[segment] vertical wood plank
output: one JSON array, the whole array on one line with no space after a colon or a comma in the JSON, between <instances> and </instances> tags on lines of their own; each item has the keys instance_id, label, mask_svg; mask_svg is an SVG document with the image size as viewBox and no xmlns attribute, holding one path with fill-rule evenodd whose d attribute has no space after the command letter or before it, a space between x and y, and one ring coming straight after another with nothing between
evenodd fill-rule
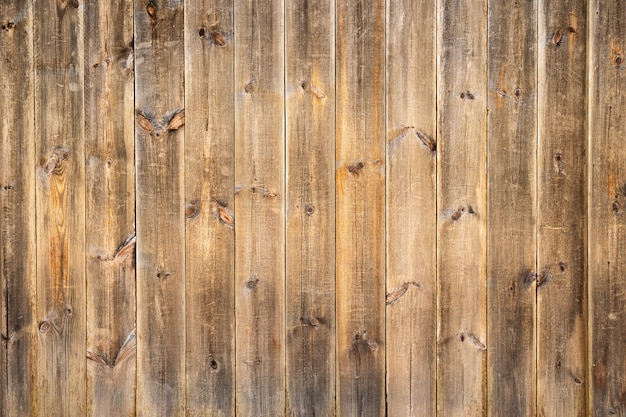
<instances>
[{"instance_id":1,"label":"vertical wood plank","mask_svg":"<svg viewBox=\"0 0 626 417\"><path fill-rule=\"evenodd\" d=\"M0 408L7 415L15 416L30 415L34 410L32 400L36 390L31 378L35 367L33 354L36 343L35 293L36 279L36 244L35 223L31 215L35 210L35 175L33 54L33 19L31 2L12 0L0 3L0 48L2 55L0 62L0 108L4 110L0 120L0 318Z\"/></svg>"},{"instance_id":2,"label":"vertical wood plank","mask_svg":"<svg viewBox=\"0 0 626 417\"><path fill-rule=\"evenodd\" d=\"M285 383L284 314L285 301L284 170L284 0L265 1L235 2L235 174L236 186L235 209L235 234L236 256L235 260L236 372L237 414L242 416L265 415L282 415L285 411Z\"/></svg>"},{"instance_id":3,"label":"vertical wood plank","mask_svg":"<svg viewBox=\"0 0 626 417\"><path fill-rule=\"evenodd\" d=\"M36 180L37 264L37 318L39 322L36 372L37 412L51 416L85 415L86 402L86 356L85 231L85 187L83 83L84 79L83 57L83 3L75 1L38 0L34 2L35 100Z\"/></svg>"},{"instance_id":4,"label":"vertical wood plank","mask_svg":"<svg viewBox=\"0 0 626 417\"><path fill-rule=\"evenodd\" d=\"M538 123L539 140L538 155L538 213L537 284L537 414L541 416L585 416L586 390L586 248L586 101L586 0L569 1L565 6L561 1L541 0L539 4L538 41Z\"/></svg>"},{"instance_id":5,"label":"vertical wood plank","mask_svg":"<svg viewBox=\"0 0 626 417\"><path fill-rule=\"evenodd\" d=\"M337 415L383 415L385 411L385 165L385 95L385 0L337 2L336 11L337 82L336 195L337 353Z\"/></svg>"},{"instance_id":6,"label":"vertical wood plank","mask_svg":"<svg viewBox=\"0 0 626 417\"><path fill-rule=\"evenodd\" d=\"M417 416L436 415L436 320L437 316L436 241L436 3L428 1L388 0L386 8L386 134L387 139L386 162L386 263L387 279L386 313L387 414L397 416Z\"/></svg>"},{"instance_id":7,"label":"vertical wood plank","mask_svg":"<svg viewBox=\"0 0 626 417\"><path fill-rule=\"evenodd\" d=\"M438 254L438 410L440 416L483 416L486 412L486 313L486 106L487 99L486 60L487 19L486 1L464 2L440 0L438 4L438 49L439 53L438 78Z\"/></svg>"},{"instance_id":8,"label":"vertical wood plank","mask_svg":"<svg viewBox=\"0 0 626 417\"><path fill-rule=\"evenodd\" d=\"M135 48L135 140L136 156L137 312L137 385L136 410L138 416L181 416L185 414L185 249L184 198L184 62L183 27L184 13L182 1L178 0L135 1L134 18Z\"/></svg>"},{"instance_id":9,"label":"vertical wood plank","mask_svg":"<svg viewBox=\"0 0 626 417\"><path fill-rule=\"evenodd\" d=\"M187 282L186 297L187 355L186 359L188 416L233 416L235 409L234 312L234 174L235 143L234 138L234 89L233 0L187 2L185 10L185 94L187 122L186 127L185 175L186 179L186 271Z\"/></svg>"},{"instance_id":10,"label":"vertical wood plank","mask_svg":"<svg viewBox=\"0 0 626 417\"><path fill-rule=\"evenodd\" d=\"M334 414L335 384L335 183L335 50L334 45L335 3L331 0L313 2L286 2L286 92L287 192L286 211L287 227L286 240L286 338L287 416L330 416Z\"/></svg>"},{"instance_id":11,"label":"vertical wood plank","mask_svg":"<svg viewBox=\"0 0 626 417\"><path fill-rule=\"evenodd\" d=\"M135 243L134 106L133 6L130 0L117 0L110 2L92 2L85 6L85 84L85 142L86 198L86 239L87 319L87 414L97 416L109 415L135 416L136 345L135 328Z\"/></svg>"},{"instance_id":12,"label":"vertical wood plank","mask_svg":"<svg viewBox=\"0 0 626 417\"><path fill-rule=\"evenodd\" d=\"M589 2L590 47L589 52L589 135L591 175L589 186L589 315L589 365L590 402L588 406L589 415L602 416L626 416L626 359L622 350L626 343L626 330L623 325L626 300L623 295L626 291L626 253L623 248L626 231L624 208L626 204L626 150L624 146L626 111L622 89L626 88L624 53L626 46L626 34L623 29L623 23L626 16L626 2L602 2L597 0Z\"/></svg>"},{"instance_id":13,"label":"vertical wood plank","mask_svg":"<svg viewBox=\"0 0 626 417\"><path fill-rule=\"evenodd\" d=\"M536 392L536 325L535 318L536 296L536 157L537 135L536 40L537 9L535 0L528 0L512 4L490 0L488 13L488 156L488 211L487 306L489 348L487 352L488 416L534 416Z\"/></svg>"}]
</instances>

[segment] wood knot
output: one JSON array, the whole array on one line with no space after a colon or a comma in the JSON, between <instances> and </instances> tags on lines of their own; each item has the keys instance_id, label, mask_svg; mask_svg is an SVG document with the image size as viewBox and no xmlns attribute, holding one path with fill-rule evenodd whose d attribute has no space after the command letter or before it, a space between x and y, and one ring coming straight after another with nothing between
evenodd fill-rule
<instances>
[{"instance_id":1,"label":"wood knot","mask_svg":"<svg viewBox=\"0 0 626 417\"><path fill-rule=\"evenodd\" d=\"M167 279L171 274L172 273L161 268L160 267L157 271L156 276L159 279Z\"/></svg>"},{"instance_id":2,"label":"wood knot","mask_svg":"<svg viewBox=\"0 0 626 417\"><path fill-rule=\"evenodd\" d=\"M229 228L234 230L234 226L235 220L234 213L226 207L218 204L217 208L215 210L215 215L219 222Z\"/></svg>"},{"instance_id":3,"label":"wood knot","mask_svg":"<svg viewBox=\"0 0 626 417\"><path fill-rule=\"evenodd\" d=\"M313 215L315 211L315 207L311 204L307 203L306 205L305 203L305 210L306 215L311 216Z\"/></svg>"},{"instance_id":4,"label":"wood knot","mask_svg":"<svg viewBox=\"0 0 626 417\"><path fill-rule=\"evenodd\" d=\"M245 286L248 290L254 290L258 287L259 279L257 276L253 275L246 281Z\"/></svg>"},{"instance_id":5,"label":"wood knot","mask_svg":"<svg viewBox=\"0 0 626 417\"><path fill-rule=\"evenodd\" d=\"M69 152L68 148L64 147L57 147L52 153L44 165L43 169L46 174L50 174L61 175L64 169L64 162L69 158Z\"/></svg>"},{"instance_id":6,"label":"wood knot","mask_svg":"<svg viewBox=\"0 0 626 417\"><path fill-rule=\"evenodd\" d=\"M146 11L149 16L153 19L156 19L157 13L157 8L155 4L151 1L147 3L146 7Z\"/></svg>"},{"instance_id":7,"label":"wood knot","mask_svg":"<svg viewBox=\"0 0 626 417\"><path fill-rule=\"evenodd\" d=\"M461 92L459 96L462 99L474 100L475 98L474 94L472 93L468 90L464 91L466 92Z\"/></svg>"},{"instance_id":8,"label":"wood knot","mask_svg":"<svg viewBox=\"0 0 626 417\"><path fill-rule=\"evenodd\" d=\"M354 175L359 175L360 171L361 172L365 165L363 161L355 161L348 166L348 172Z\"/></svg>"},{"instance_id":9,"label":"wood knot","mask_svg":"<svg viewBox=\"0 0 626 417\"><path fill-rule=\"evenodd\" d=\"M226 39L222 31L215 29L214 29L210 32L210 36L212 41L215 45L220 46L222 47L226 45Z\"/></svg>"},{"instance_id":10,"label":"wood knot","mask_svg":"<svg viewBox=\"0 0 626 417\"><path fill-rule=\"evenodd\" d=\"M168 131L173 131L177 130L185 124L185 111L186 110L182 109L175 112L168 123L167 127L166 127Z\"/></svg>"},{"instance_id":11,"label":"wood knot","mask_svg":"<svg viewBox=\"0 0 626 417\"><path fill-rule=\"evenodd\" d=\"M52 324L48 321L41 321L38 328L40 333L44 334L48 333L51 329L52 328Z\"/></svg>"},{"instance_id":12,"label":"wood knot","mask_svg":"<svg viewBox=\"0 0 626 417\"><path fill-rule=\"evenodd\" d=\"M11 21L7 23L2 25L2 30L6 32L8 32L15 28L16 24L13 22Z\"/></svg>"},{"instance_id":13,"label":"wood knot","mask_svg":"<svg viewBox=\"0 0 626 417\"><path fill-rule=\"evenodd\" d=\"M256 86L256 81L255 79L251 79L245 86L244 90L246 94L249 94L255 90Z\"/></svg>"},{"instance_id":14,"label":"wood knot","mask_svg":"<svg viewBox=\"0 0 626 417\"><path fill-rule=\"evenodd\" d=\"M554 33L551 39L551 43L557 47L561 46L562 38L561 30L559 29L557 29Z\"/></svg>"},{"instance_id":15,"label":"wood knot","mask_svg":"<svg viewBox=\"0 0 626 417\"><path fill-rule=\"evenodd\" d=\"M414 130L415 134L422 144L428 148L430 152L434 154L436 151L436 142L431 136L420 130Z\"/></svg>"},{"instance_id":16,"label":"wood knot","mask_svg":"<svg viewBox=\"0 0 626 417\"><path fill-rule=\"evenodd\" d=\"M185 209L185 215L186 219L192 219L198 216L200 212L199 200L198 199L194 199L188 204L187 205Z\"/></svg>"}]
</instances>

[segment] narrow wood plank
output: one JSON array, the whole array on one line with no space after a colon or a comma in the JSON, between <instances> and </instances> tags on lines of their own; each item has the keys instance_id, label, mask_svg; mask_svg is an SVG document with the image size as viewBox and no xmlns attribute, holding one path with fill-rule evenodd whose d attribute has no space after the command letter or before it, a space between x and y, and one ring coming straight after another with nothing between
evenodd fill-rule
<instances>
[{"instance_id":1,"label":"narrow wood plank","mask_svg":"<svg viewBox=\"0 0 626 417\"><path fill-rule=\"evenodd\" d=\"M185 94L187 119L185 161L186 173L186 271L187 283L186 297L187 354L186 361L188 416L231 416L235 412L234 309L234 176L235 143L234 138L234 89L233 0L210 1L204 0L186 3L185 14Z\"/></svg>"},{"instance_id":2,"label":"narrow wood plank","mask_svg":"<svg viewBox=\"0 0 626 417\"><path fill-rule=\"evenodd\" d=\"M439 25L438 30L438 195L437 199L438 227L438 372L437 399L439 416L482 416L486 414L486 318L486 114L487 92L486 66L487 50L487 1L463 2L440 0L438 4Z\"/></svg>"},{"instance_id":3,"label":"narrow wood plank","mask_svg":"<svg viewBox=\"0 0 626 417\"><path fill-rule=\"evenodd\" d=\"M0 108L4 110L0 122L0 291L2 295L0 301L0 409L9 416L28 416L33 412L33 396L36 391L31 376L35 368L33 353L36 345L35 291L36 281L36 244L35 223L29 213L35 212L35 149L34 145L33 14L31 3L18 0L11 0L0 3L0 48L2 55L0 62Z\"/></svg>"},{"instance_id":4,"label":"narrow wood plank","mask_svg":"<svg viewBox=\"0 0 626 417\"><path fill-rule=\"evenodd\" d=\"M138 416L181 416L185 414L185 228L184 211L184 84L183 5L180 0L145 1L134 2L135 64L136 230L137 238L137 383L136 410Z\"/></svg>"},{"instance_id":5,"label":"narrow wood plank","mask_svg":"<svg viewBox=\"0 0 626 417\"><path fill-rule=\"evenodd\" d=\"M536 203L537 91L536 80L537 72L536 41L537 9L535 0L528 0L514 4L490 0L488 7L488 154L488 204L487 313L488 321L487 338L489 345L487 352L488 416L535 416L536 380L536 323L535 319L536 303L535 273L536 269Z\"/></svg>"},{"instance_id":6,"label":"narrow wood plank","mask_svg":"<svg viewBox=\"0 0 626 417\"><path fill-rule=\"evenodd\" d=\"M312 2L286 2L286 98L287 188L286 216L287 221L286 246L286 336L287 416L333 416L335 401L335 176L335 48L334 41L335 9L333 0Z\"/></svg>"},{"instance_id":7,"label":"narrow wood plank","mask_svg":"<svg viewBox=\"0 0 626 417\"><path fill-rule=\"evenodd\" d=\"M584 416L586 408L586 274L586 115L586 51L587 33L585 0L574 0L565 4L554 0L540 0L539 4L538 39L538 127L539 137L538 160L538 177L537 306L537 415L542 416Z\"/></svg>"},{"instance_id":8,"label":"narrow wood plank","mask_svg":"<svg viewBox=\"0 0 626 417\"><path fill-rule=\"evenodd\" d=\"M337 128L336 149L336 190L337 358L337 415L384 415L385 411L385 141L385 73L385 0L337 2L336 9L337 80L336 97Z\"/></svg>"},{"instance_id":9,"label":"narrow wood plank","mask_svg":"<svg viewBox=\"0 0 626 417\"><path fill-rule=\"evenodd\" d=\"M626 45L626 33L622 27L626 16L626 2L602 2L597 0L589 2L589 88L589 163L590 167L589 196L589 319L589 385L590 401L588 405L589 416L626 416L626 379L626 358L622 350L626 343L626 329L623 324L626 310L626 255L623 244L626 234L624 211L626 204L626 149L624 145L626 110L622 90L626 88L624 49Z\"/></svg>"},{"instance_id":10,"label":"narrow wood plank","mask_svg":"<svg viewBox=\"0 0 626 417\"><path fill-rule=\"evenodd\" d=\"M243 416L277 416L285 413L285 312L285 285L284 188L284 0L235 2L235 144L236 148L235 165L236 196L235 201L235 256L236 382L237 414Z\"/></svg>"},{"instance_id":11,"label":"narrow wood plank","mask_svg":"<svg viewBox=\"0 0 626 417\"><path fill-rule=\"evenodd\" d=\"M437 293L436 270L436 141L436 3L428 1L388 0L386 7L386 132L387 141L386 162L386 263L387 279L386 314L387 414L397 416L419 416L436 415L436 351Z\"/></svg>"},{"instance_id":12,"label":"narrow wood plank","mask_svg":"<svg viewBox=\"0 0 626 417\"><path fill-rule=\"evenodd\" d=\"M136 339L135 334L135 230L134 121L134 85L133 8L131 0L116 0L109 2L94 2L86 5L84 18L86 30L84 36L85 56L85 136L86 190L86 248L87 310L87 415L135 416Z\"/></svg>"},{"instance_id":13,"label":"narrow wood plank","mask_svg":"<svg viewBox=\"0 0 626 417\"><path fill-rule=\"evenodd\" d=\"M36 151L37 296L38 342L36 357L36 413L51 416L84 415L86 403L86 344L85 243L85 165L84 160L83 57L83 3L75 1L37 0L33 3L34 19L35 87L35 129Z\"/></svg>"}]
</instances>

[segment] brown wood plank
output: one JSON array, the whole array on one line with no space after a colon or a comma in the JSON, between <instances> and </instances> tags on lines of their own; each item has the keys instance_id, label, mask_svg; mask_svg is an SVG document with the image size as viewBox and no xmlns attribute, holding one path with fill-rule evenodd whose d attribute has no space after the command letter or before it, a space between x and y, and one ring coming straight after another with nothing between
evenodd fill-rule
<instances>
[{"instance_id":1,"label":"brown wood plank","mask_svg":"<svg viewBox=\"0 0 626 417\"><path fill-rule=\"evenodd\" d=\"M136 339L135 334L135 241L134 106L133 6L131 0L116 0L109 2L92 2L85 9L85 61L85 137L86 193L86 234L87 324L87 415L135 416Z\"/></svg>"},{"instance_id":2,"label":"brown wood plank","mask_svg":"<svg viewBox=\"0 0 626 417\"><path fill-rule=\"evenodd\" d=\"M184 180L184 34L183 30L184 10L180 0L135 1L134 17L135 75L136 218L137 318L137 383L136 410L138 416L181 416L185 414L185 227Z\"/></svg>"},{"instance_id":3,"label":"brown wood plank","mask_svg":"<svg viewBox=\"0 0 626 417\"><path fill-rule=\"evenodd\" d=\"M488 321L487 338L489 345L487 352L488 416L535 416L536 380L536 323L535 319L536 303L535 273L536 269L536 208L537 86L536 27L537 9L535 0L528 0L514 4L493 0L489 2L488 27L488 156L488 204L487 313Z\"/></svg>"},{"instance_id":4,"label":"brown wood plank","mask_svg":"<svg viewBox=\"0 0 626 417\"><path fill-rule=\"evenodd\" d=\"M53 416L84 415L86 411L86 344L85 243L85 182L83 84L84 79L83 58L83 4L76 1L38 0L33 4L34 18L35 116L36 164L37 282L37 297L38 343L36 357L36 371L37 413Z\"/></svg>"},{"instance_id":5,"label":"brown wood plank","mask_svg":"<svg viewBox=\"0 0 626 417\"><path fill-rule=\"evenodd\" d=\"M586 115L586 51L587 33L585 0L569 1L565 7L562 1L540 0L538 6L539 13L538 28L538 179L537 304L537 414L541 416L584 416L586 407L586 278Z\"/></svg>"},{"instance_id":6,"label":"brown wood plank","mask_svg":"<svg viewBox=\"0 0 626 417\"><path fill-rule=\"evenodd\" d=\"M2 54L0 61L0 106L2 113L0 120L0 318L0 409L8 416L27 416L34 412L33 398L36 391L31 376L35 369L34 351L37 332L34 301L36 281L36 244L35 223L31 215L35 210L35 174L33 50L33 28L32 3L19 0L10 0L0 3L0 50Z\"/></svg>"},{"instance_id":7,"label":"brown wood plank","mask_svg":"<svg viewBox=\"0 0 626 417\"><path fill-rule=\"evenodd\" d=\"M336 208L337 352L337 415L383 415L385 411L385 163L385 73L385 0L336 2L337 87L336 92L337 133L336 144Z\"/></svg>"},{"instance_id":8,"label":"brown wood plank","mask_svg":"<svg viewBox=\"0 0 626 417\"><path fill-rule=\"evenodd\" d=\"M235 260L236 376L237 414L242 416L281 415L285 412L285 322L284 317L285 287L284 161L284 0L236 2L234 18L235 44L235 186L235 238L236 256Z\"/></svg>"},{"instance_id":9,"label":"brown wood plank","mask_svg":"<svg viewBox=\"0 0 626 417\"><path fill-rule=\"evenodd\" d=\"M387 414L397 416L427 416L436 414L436 325L437 321L436 234L436 3L427 1L388 0L386 7L386 127L387 144L386 163L387 168L386 189L386 267L387 275L386 320Z\"/></svg>"},{"instance_id":10,"label":"brown wood plank","mask_svg":"<svg viewBox=\"0 0 626 417\"><path fill-rule=\"evenodd\" d=\"M287 190L286 213L287 229L286 240L286 367L288 416L333 416L335 404L335 179L335 48L334 41L335 10L333 1L286 2L286 92Z\"/></svg>"},{"instance_id":11,"label":"brown wood plank","mask_svg":"<svg viewBox=\"0 0 626 417\"><path fill-rule=\"evenodd\" d=\"M626 416L626 358L623 350L626 345L626 329L624 325L626 301L623 295L626 291L626 254L623 243L626 236L626 223L624 219L624 208L626 204L626 149L624 145L626 110L622 89L626 89L624 50L626 46L626 33L623 29L623 23L626 16L626 2L602 2L597 0L589 2L589 86L589 160L591 177L589 183L589 250L588 254L589 306L589 387L590 401L588 408L589 415L600 416Z\"/></svg>"},{"instance_id":12,"label":"brown wood plank","mask_svg":"<svg viewBox=\"0 0 626 417\"><path fill-rule=\"evenodd\" d=\"M234 138L234 87L233 0L210 1L204 0L186 3L185 14L185 94L187 119L185 152L186 182L186 297L187 355L186 360L188 416L233 416L235 410L234 313L234 174L235 143Z\"/></svg>"},{"instance_id":13,"label":"brown wood plank","mask_svg":"<svg viewBox=\"0 0 626 417\"><path fill-rule=\"evenodd\" d=\"M439 23L438 34L438 204L438 338L438 380L437 391L439 416L483 416L486 412L486 353L487 347L486 308L486 173L487 33L486 1L468 2L440 0L438 4Z\"/></svg>"}]
</instances>

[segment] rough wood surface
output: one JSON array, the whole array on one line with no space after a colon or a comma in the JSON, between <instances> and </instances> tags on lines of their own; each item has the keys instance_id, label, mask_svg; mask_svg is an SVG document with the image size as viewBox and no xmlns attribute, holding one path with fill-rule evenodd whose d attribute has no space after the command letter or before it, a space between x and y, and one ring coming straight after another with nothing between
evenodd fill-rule
<instances>
[{"instance_id":1,"label":"rough wood surface","mask_svg":"<svg viewBox=\"0 0 626 417\"><path fill-rule=\"evenodd\" d=\"M436 39L436 3L430 1L388 0L386 6L386 167L387 171L386 182L386 322L387 414L395 416L421 416L434 415L436 411L436 321L437 316L436 247Z\"/></svg>"},{"instance_id":2,"label":"rough wood surface","mask_svg":"<svg viewBox=\"0 0 626 417\"><path fill-rule=\"evenodd\" d=\"M383 415L385 411L385 148L385 73L385 12L383 0L337 2L336 35L337 61L336 109L337 113L336 161L336 208L337 352L337 416Z\"/></svg>"},{"instance_id":3,"label":"rough wood surface","mask_svg":"<svg viewBox=\"0 0 626 417\"><path fill-rule=\"evenodd\" d=\"M284 0L236 2L234 18L235 46L235 194L235 254L236 384L237 414L243 416L265 416L280 415L285 412L285 283L284 160Z\"/></svg>"},{"instance_id":4,"label":"rough wood surface","mask_svg":"<svg viewBox=\"0 0 626 417\"><path fill-rule=\"evenodd\" d=\"M486 162L487 44L487 26L486 1L462 2L439 0L438 11L440 22L438 30L438 133L437 137L438 165L437 199L438 233L437 253L438 261L438 361L437 403L439 416L484 416L487 410L485 384L487 340L486 315Z\"/></svg>"},{"instance_id":5,"label":"rough wood surface","mask_svg":"<svg viewBox=\"0 0 626 417\"><path fill-rule=\"evenodd\" d=\"M94 2L86 5L85 12L85 58L85 132L86 194L86 235L87 327L87 414L95 416L135 416L136 339L135 334L135 230L134 121L134 80L133 13L132 2L128 0L117 0L110 2Z\"/></svg>"},{"instance_id":6,"label":"rough wood surface","mask_svg":"<svg viewBox=\"0 0 626 417\"><path fill-rule=\"evenodd\" d=\"M286 2L286 80L285 84L287 152L286 159L286 223L286 352L287 416L332 416L334 411L335 385L335 232L335 58L334 37L335 11L333 1Z\"/></svg>"},{"instance_id":7,"label":"rough wood surface","mask_svg":"<svg viewBox=\"0 0 626 417\"><path fill-rule=\"evenodd\" d=\"M535 0L527 0L513 4L491 0L489 4L488 43L488 162L488 252L487 265L488 333L487 368L488 416L524 416L531 417L535 415L536 377L536 323L535 319L536 291L536 149L537 145L536 26L537 9Z\"/></svg>"},{"instance_id":8,"label":"rough wood surface","mask_svg":"<svg viewBox=\"0 0 626 417\"><path fill-rule=\"evenodd\" d=\"M138 416L185 416L185 238L184 169L184 60L183 29L184 13L182 1L177 0L137 1L134 5L135 87L136 208L137 328L137 382L136 409Z\"/></svg>"},{"instance_id":9,"label":"rough wood surface","mask_svg":"<svg viewBox=\"0 0 626 417\"><path fill-rule=\"evenodd\" d=\"M185 10L185 67L186 133L185 154L186 278L187 355L186 360L188 416L232 416L235 410L234 312L234 223L235 153L234 130L234 77L233 0L187 2Z\"/></svg>"},{"instance_id":10,"label":"rough wood surface","mask_svg":"<svg viewBox=\"0 0 626 417\"><path fill-rule=\"evenodd\" d=\"M540 0L538 6L538 127L539 137L538 158L537 279L537 415L542 416L584 416L586 407L586 277L586 147L586 75L587 9L585 0L570 1L565 8L561 1Z\"/></svg>"},{"instance_id":11,"label":"rough wood surface","mask_svg":"<svg viewBox=\"0 0 626 417\"><path fill-rule=\"evenodd\" d=\"M8 416L27 416L34 412L33 401L36 391L31 376L35 369L34 349L36 345L37 325L34 302L36 281L36 246L35 223L30 213L35 213L35 177L33 47L33 26L32 3L19 0L11 0L0 3L0 49L2 56L0 60L0 140L0 350L0 409Z\"/></svg>"}]
</instances>

